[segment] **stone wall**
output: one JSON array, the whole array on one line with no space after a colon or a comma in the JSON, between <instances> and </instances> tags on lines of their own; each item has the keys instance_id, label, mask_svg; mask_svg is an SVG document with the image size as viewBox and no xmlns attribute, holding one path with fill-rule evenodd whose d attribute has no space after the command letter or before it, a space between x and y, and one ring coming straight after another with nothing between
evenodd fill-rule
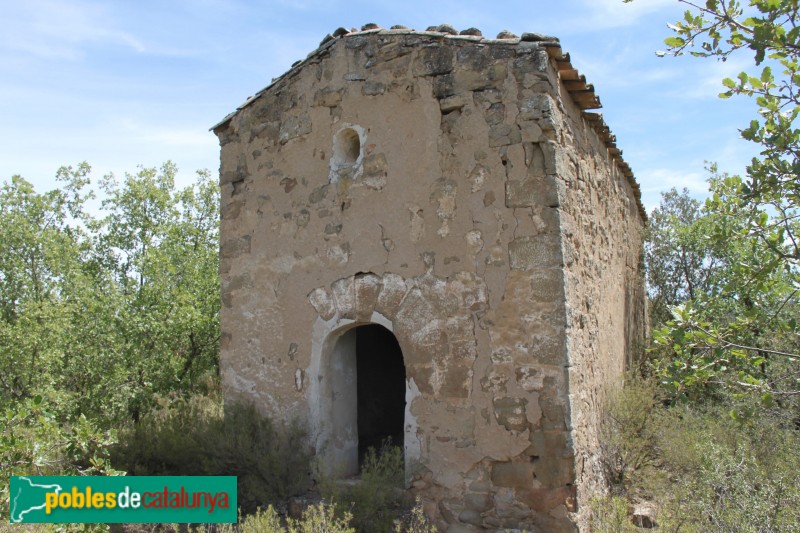
<instances>
[{"instance_id":1,"label":"stone wall","mask_svg":"<svg viewBox=\"0 0 800 533\"><path fill-rule=\"evenodd\" d=\"M353 371L346 363L345 331L361 323L379 323L394 333L403 352L406 369L405 455L409 488L424 499L426 512L447 532L517 527L545 531L571 531L585 519L579 511L599 481L596 461L597 417L606 384L619 381L626 357L640 333L642 294L639 272L642 221L633 191L601 140L565 93L545 44L400 30L359 32L331 41L215 128L221 144L222 377L226 401L253 401L271 416L307 420L317 452L333 468L354 469L353 441L358 436L351 410Z\"/></svg>"},{"instance_id":2,"label":"stone wall","mask_svg":"<svg viewBox=\"0 0 800 533\"><path fill-rule=\"evenodd\" d=\"M591 494L603 490L603 475L599 462L599 424L609 390L621 386L625 368L642 354L645 331L645 301L643 272L643 222L632 186L619 167L609 161L609 152L569 98L560 98L561 121L555 131L555 138L562 148L558 153L556 165L559 178L560 216L566 302L566 340L571 424L581 524L585 522Z\"/></svg>"}]
</instances>

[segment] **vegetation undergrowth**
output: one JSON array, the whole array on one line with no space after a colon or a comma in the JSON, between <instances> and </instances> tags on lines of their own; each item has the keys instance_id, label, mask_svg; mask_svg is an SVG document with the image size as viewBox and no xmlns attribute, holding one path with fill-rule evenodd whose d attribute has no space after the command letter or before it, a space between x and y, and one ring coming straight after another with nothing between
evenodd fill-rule
<instances>
[{"instance_id":1,"label":"vegetation undergrowth","mask_svg":"<svg viewBox=\"0 0 800 533\"><path fill-rule=\"evenodd\" d=\"M238 480L238 505L247 513L253 512L261 505L277 502L306 491L310 485L309 468L311 462L304 429L297 423L282 426L261 415L252 404L233 404L223 409L221 398L216 394L211 396L199 395L169 400L161 399L161 406L151 411L137 423L121 432L119 443L112 451L112 464L132 475L236 475Z\"/></svg>"},{"instance_id":2,"label":"vegetation undergrowth","mask_svg":"<svg viewBox=\"0 0 800 533\"><path fill-rule=\"evenodd\" d=\"M272 505L259 509L248 515L241 515L237 524L139 524L120 526L127 533L176 533L188 531L208 533L356 533L351 513L340 509L335 505L323 501L305 508L300 518L283 517ZM104 524L16 524L12 525L0 523L0 532L7 533L22 531L29 533L59 533L109 531L109 526ZM423 512L421 504L419 502L403 517L394 520L391 533L437 533L437 529L429 523Z\"/></svg>"},{"instance_id":3,"label":"vegetation undergrowth","mask_svg":"<svg viewBox=\"0 0 800 533\"><path fill-rule=\"evenodd\" d=\"M639 502L657 502L656 520L661 531L712 531L717 532L800 531L800 438L795 427L780 417L765 415L744 420L730 415L730 407L737 399L688 404L665 402L664 393L652 381L635 380L611 400L604 422L603 459L608 478L612 483L610 496L596 498L592 505L594 531L639 531L627 518L629 509Z\"/></svg>"},{"instance_id":4,"label":"vegetation undergrowth","mask_svg":"<svg viewBox=\"0 0 800 533\"><path fill-rule=\"evenodd\" d=\"M260 509L253 514L245 518L237 525L225 525L219 529L219 533L355 533L355 531L349 524L351 516L345 512L338 517L333 505L322 502L305 509L300 519L289 518L284 521L271 505L264 510Z\"/></svg>"},{"instance_id":5,"label":"vegetation undergrowth","mask_svg":"<svg viewBox=\"0 0 800 533\"><path fill-rule=\"evenodd\" d=\"M394 446L387 442L379 451L370 447L363 460L359 480L339 480L329 476L321 476L320 491L324 499L337 503L336 508L340 517L345 513L351 515L353 525L357 531L380 533L393 531L395 521L411 506L404 492L404 460L402 447Z\"/></svg>"},{"instance_id":6,"label":"vegetation undergrowth","mask_svg":"<svg viewBox=\"0 0 800 533\"><path fill-rule=\"evenodd\" d=\"M306 508L299 519L281 517L272 506L241 518L238 525L224 526L219 533L384 533L436 533L437 529L430 523L423 511L421 501L411 501L404 492L404 463L402 448L387 443L379 450L370 448L364 458L359 478L355 480L340 480L332 476L320 476L319 490L324 500Z\"/></svg>"}]
</instances>

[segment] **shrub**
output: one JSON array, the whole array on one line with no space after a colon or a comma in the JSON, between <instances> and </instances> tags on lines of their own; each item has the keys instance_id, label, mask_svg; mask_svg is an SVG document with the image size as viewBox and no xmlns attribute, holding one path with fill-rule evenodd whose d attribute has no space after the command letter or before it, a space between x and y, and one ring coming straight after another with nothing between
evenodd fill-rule
<instances>
[{"instance_id":1,"label":"shrub","mask_svg":"<svg viewBox=\"0 0 800 533\"><path fill-rule=\"evenodd\" d=\"M612 480L619 483L614 495L625 495L631 500L643 499L659 502L657 521L663 531L800 531L800 436L795 428L786 428L781 418L738 419L730 414L732 402L665 406L659 401L654 386L639 382L620 392L610 404L604 422L603 444L604 462ZM593 501L593 519L601 531L618 529L625 501L619 497Z\"/></svg>"},{"instance_id":2,"label":"shrub","mask_svg":"<svg viewBox=\"0 0 800 533\"><path fill-rule=\"evenodd\" d=\"M406 517L394 521L394 533L437 533L437 528L431 524L425 515L422 506L421 502L418 498L415 504Z\"/></svg>"},{"instance_id":3,"label":"shrub","mask_svg":"<svg viewBox=\"0 0 800 533\"><path fill-rule=\"evenodd\" d=\"M195 395L188 398L157 398L158 407L151 410L131 427L121 433L119 446L115 448L112 458L113 463L128 471L132 475L183 475L191 473L197 475L206 472L203 467L209 447L205 445L207 435L223 418L222 404L218 397L210 397Z\"/></svg>"},{"instance_id":4,"label":"shrub","mask_svg":"<svg viewBox=\"0 0 800 533\"><path fill-rule=\"evenodd\" d=\"M611 395L601 424L601 458L606 478L612 486L636 485L641 477L649 474L652 467L656 461L658 436L656 429L657 405L657 389L654 383L634 376L630 376L625 387Z\"/></svg>"},{"instance_id":5,"label":"shrub","mask_svg":"<svg viewBox=\"0 0 800 533\"><path fill-rule=\"evenodd\" d=\"M322 502L307 508L300 519L287 519L285 527L282 523L281 518L271 505L265 510L260 509L245 518L237 525L223 525L216 529L217 533L356 533L349 525L351 517L348 512L343 514L340 519L336 517L337 513L333 505Z\"/></svg>"},{"instance_id":6,"label":"shrub","mask_svg":"<svg viewBox=\"0 0 800 533\"><path fill-rule=\"evenodd\" d=\"M800 531L800 441L795 430L780 429L774 421L762 420L750 427L738 425L721 413L699 413L686 409L681 414L683 431L675 431L676 436L663 448L664 467L673 479L662 479L652 490L663 503L664 523L684 524L708 531L744 532L749 531Z\"/></svg>"},{"instance_id":7,"label":"shrub","mask_svg":"<svg viewBox=\"0 0 800 533\"><path fill-rule=\"evenodd\" d=\"M256 512L242 519L240 510L239 524L224 524L218 527L217 533L284 533L285 531L281 523L280 517L271 504L265 509L257 509ZM206 527L206 531L210 528Z\"/></svg>"},{"instance_id":8,"label":"shrub","mask_svg":"<svg viewBox=\"0 0 800 533\"><path fill-rule=\"evenodd\" d=\"M608 497L594 496L590 502L591 508L591 531L599 533L624 533L639 531L629 520L628 515L628 502L626 498L615 496L606 496Z\"/></svg>"},{"instance_id":9,"label":"shrub","mask_svg":"<svg viewBox=\"0 0 800 533\"><path fill-rule=\"evenodd\" d=\"M109 461L110 447L114 444L116 436L114 430L104 430L82 415L68 422L60 421L49 400L37 395L6 408L0 407L0 495L0 509L9 509L9 477L15 475L116 475L121 473L112 468Z\"/></svg>"},{"instance_id":10,"label":"shrub","mask_svg":"<svg viewBox=\"0 0 800 533\"><path fill-rule=\"evenodd\" d=\"M212 425L205 437L210 451L206 458L205 469L217 475L238 475L239 504L246 512L261 504L287 498L305 491L310 481L310 455L306 443L306 432L296 423L277 427L267 418L260 416L253 405L235 405L229 408L223 421Z\"/></svg>"},{"instance_id":11,"label":"shrub","mask_svg":"<svg viewBox=\"0 0 800 533\"><path fill-rule=\"evenodd\" d=\"M238 477L238 504L246 512L252 512L261 504L277 501L302 492L308 487L310 454L305 443L305 433L298 424L278 426L259 414L252 404L232 404L224 417L221 402L212 397L195 396L188 399L164 402L162 407L150 413L123 435L113 457L113 462L133 475L234 475Z\"/></svg>"},{"instance_id":12,"label":"shrub","mask_svg":"<svg viewBox=\"0 0 800 533\"><path fill-rule=\"evenodd\" d=\"M349 483L323 478L321 482L321 492L325 498L338 504L341 512L348 511L352 514L352 523L358 532L380 533L393 531L394 523L406 506L404 487L404 461L402 448L385 444L379 452L372 448L367 451L362 466L360 480Z\"/></svg>"},{"instance_id":13,"label":"shrub","mask_svg":"<svg viewBox=\"0 0 800 533\"><path fill-rule=\"evenodd\" d=\"M288 524L287 533L355 533L355 531L350 525L352 517L348 512L338 513L334 505L327 505L323 502L316 505L308 507L303 513L301 520L288 519Z\"/></svg>"}]
</instances>

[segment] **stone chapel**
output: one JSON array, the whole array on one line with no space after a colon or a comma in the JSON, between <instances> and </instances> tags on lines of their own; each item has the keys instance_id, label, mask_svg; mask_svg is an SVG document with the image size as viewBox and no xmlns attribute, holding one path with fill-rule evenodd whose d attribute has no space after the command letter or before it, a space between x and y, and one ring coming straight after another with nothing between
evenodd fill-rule
<instances>
[{"instance_id":1,"label":"stone chapel","mask_svg":"<svg viewBox=\"0 0 800 533\"><path fill-rule=\"evenodd\" d=\"M642 233L646 220L637 184L600 113L600 100L554 37L533 33L485 38L474 28L457 33L449 24L417 31L399 25L386 30L371 24L357 30L338 29L315 50L213 127L221 146L221 371L226 401L251 401L275 419L298 419L307 424L313 450L332 475L356 476L365 450L389 439L404 450L407 485L442 531L573 531L586 526L589 497L604 484L598 457L600 416L608 390L621 382L626 365L641 351L645 324Z\"/></svg>"}]
</instances>

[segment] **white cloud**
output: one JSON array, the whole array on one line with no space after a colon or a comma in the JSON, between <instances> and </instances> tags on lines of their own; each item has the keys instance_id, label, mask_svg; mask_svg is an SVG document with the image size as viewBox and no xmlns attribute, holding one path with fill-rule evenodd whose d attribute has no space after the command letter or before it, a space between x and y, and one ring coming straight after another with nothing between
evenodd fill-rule
<instances>
[{"instance_id":1,"label":"white cloud","mask_svg":"<svg viewBox=\"0 0 800 533\"><path fill-rule=\"evenodd\" d=\"M643 18L668 7L673 7L677 4L676 0L638 0L628 3L618 0L579 0L578 13L572 13L564 23L563 29L572 33L590 30L595 31L626 27L634 25Z\"/></svg>"},{"instance_id":2,"label":"white cloud","mask_svg":"<svg viewBox=\"0 0 800 533\"><path fill-rule=\"evenodd\" d=\"M708 187L706 181L708 175L705 171L701 172L689 172L671 168L651 168L637 171L637 179L641 184L643 193L649 193L665 191L674 187L680 190L684 188L688 189L692 194L701 194L707 192Z\"/></svg>"},{"instance_id":3,"label":"white cloud","mask_svg":"<svg viewBox=\"0 0 800 533\"><path fill-rule=\"evenodd\" d=\"M573 64L579 71L587 76L589 82L594 84L601 93L610 88L628 88L635 87L639 89L650 86L661 86L680 76L681 70L668 59L657 59L651 51L642 52L641 47L630 44L622 45L608 44L602 47L573 49L574 55Z\"/></svg>"},{"instance_id":4,"label":"white cloud","mask_svg":"<svg viewBox=\"0 0 800 533\"><path fill-rule=\"evenodd\" d=\"M638 0L630 2L625 2L621 0L580 0L585 7L597 13L604 13L615 16L617 18L626 21L632 20L660 9L665 6L675 4L677 0Z\"/></svg>"},{"instance_id":5,"label":"white cloud","mask_svg":"<svg viewBox=\"0 0 800 533\"><path fill-rule=\"evenodd\" d=\"M643 205L648 213L661 204L661 193L675 187L679 191L686 188L692 196L701 199L706 197L708 192L708 185L706 181L708 177L708 172L689 172L671 168L658 168L644 169L636 171L636 178L641 187Z\"/></svg>"},{"instance_id":6,"label":"white cloud","mask_svg":"<svg viewBox=\"0 0 800 533\"><path fill-rule=\"evenodd\" d=\"M145 52L145 47L135 36L123 31L117 27L102 5L79 2L66 3L50 0L36 2L5 2L0 8L0 16L6 23L0 38L0 50L4 49L16 53L23 53L46 59L76 59L80 57L85 46L103 43L126 47L138 52Z\"/></svg>"},{"instance_id":7,"label":"white cloud","mask_svg":"<svg viewBox=\"0 0 800 533\"><path fill-rule=\"evenodd\" d=\"M148 123L132 118L109 118L108 124L117 124L118 128L109 127L109 133L125 140L126 144L135 144L141 146L149 146L158 147L162 150L166 148L178 148L188 150L199 148L205 148L215 151L218 146L216 136L204 127L191 124L169 126L159 122Z\"/></svg>"},{"instance_id":8,"label":"white cloud","mask_svg":"<svg viewBox=\"0 0 800 533\"><path fill-rule=\"evenodd\" d=\"M668 93L668 96L680 98L705 99L717 99L719 94L725 90L721 80L725 78L734 78L741 72L753 68L753 59L745 55L740 54L732 57L725 61L718 61L712 58L686 58L682 66L685 70L690 72L690 76L681 75L687 83L683 83Z\"/></svg>"},{"instance_id":9,"label":"white cloud","mask_svg":"<svg viewBox=\"0 0 800 533\"><path fill-rule=\"evenodd\" d=\"M166 146L205 147L212 149L217 149L217 141L213 133L193 128L179 128L173 129L157 128L142 137L145 141L158 143Z\"/></svg>"}]
</instances>

